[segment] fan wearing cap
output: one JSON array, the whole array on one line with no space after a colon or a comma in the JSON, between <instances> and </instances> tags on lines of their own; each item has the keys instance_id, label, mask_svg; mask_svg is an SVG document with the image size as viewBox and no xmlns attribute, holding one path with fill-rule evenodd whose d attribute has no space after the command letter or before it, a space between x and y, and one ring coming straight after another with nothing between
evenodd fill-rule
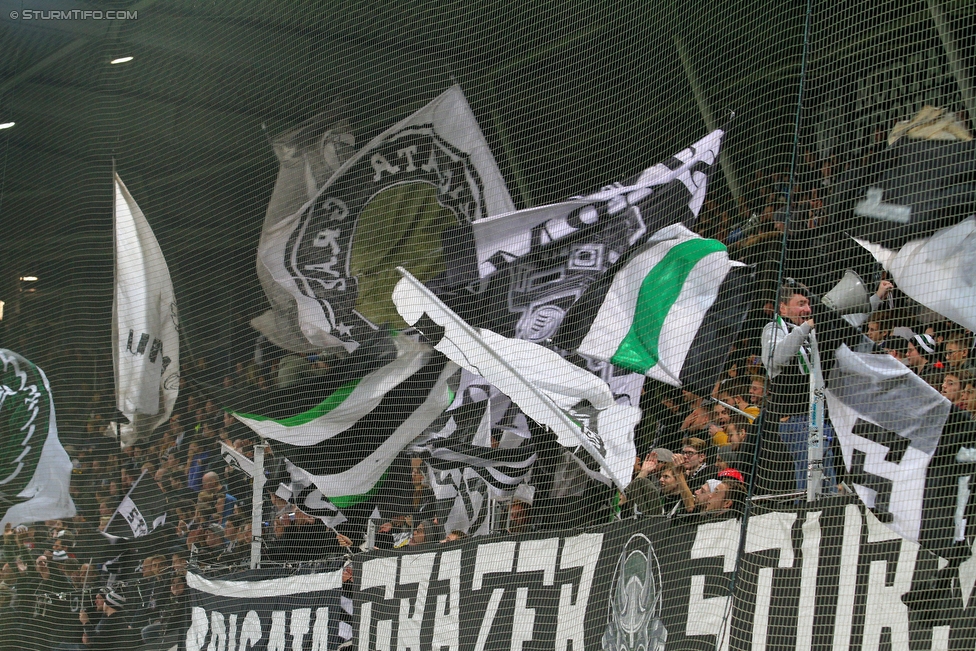
<instances>
[{"instance_id":1,"label":"fan wearing cap","mask_svg":"<svg viewBox=\"0 0 976 651\"><path fill-rule=\"evenodd\" d=\"M934 357L936 350L936 344L933 338L927 334L913 334L908 341L908 349L906 357L907 365L915 371L917 375L922 377L935 371L934 365L930 360L930 356Z\"/></svg>"},{"instance_id":2,"label":"fan wearing cap","mask_svg":"<svg viewBox=\"0 0 976 651\"><path fill-rule=\"evenodd\" d=\"M104 596L103 616L96 626L85 631L86 649L90 651L119 651L123 649L136 648L141 642L138 630L131 628L123 613L126 606L126 597L117 589L109 589ZM87 626L91 623L86 612L82 611L78 619L83 625Z\"/></svg>"},{"instance_id":3,"label":"fan wearing cap","mask_svg":"<svg viewBox=\"0 0 976 651\"><path fill-rule=\"evenodd\" d=\"M659 515L663 514L659 477L664 464L669 464L673 462L673 453L665 448L656 448L648 452L642 463L639 471L628 486L625 492L628 503L632 504L637 515Z\"/></svg>"},{"instance_id":4,"label":"fan wearing cap","mask_svg":"<svg viewBox=\"0 0 976 651\"><path fill-rule=\"evenodd\" d=\"M745 492L741 474L733 469L728 469L719 473L721 478L707 480L695 493L695 501L697 509L701 514L709 516L722 514L735 515L739 513L745 496Z\"/></svg>"}]
</instances>

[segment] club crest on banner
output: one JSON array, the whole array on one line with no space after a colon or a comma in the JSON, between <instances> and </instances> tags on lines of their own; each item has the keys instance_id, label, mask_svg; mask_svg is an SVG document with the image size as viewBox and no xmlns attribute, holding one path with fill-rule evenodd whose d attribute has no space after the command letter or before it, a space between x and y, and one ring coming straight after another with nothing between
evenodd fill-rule
<instances>
[{"instance_id":1,"label":"club crest on banner","mask_svg":"<svg viewBox=\"0 0 976 651\"><path fill-rule=\"evenodd\" d=\"M362 319L378 325L396 313L377 304L383 302L397 279L386 255L404 255L400 264L422 259L428 281L444 271L445 242L460 250L474 248L469 222L487 215L483 184L469 154L462 152L439 136L432 125L408 126L375 144L328 184L303 215L285 246L283 263L302 293L318 302L335 335L344 340L358 340L353 331ZM394 213L402 220L411 220L408 251L378 251L390 239L378 229ZM387 282L382 279L387 267L392 274Z\"/></svg>"}]
</instances>

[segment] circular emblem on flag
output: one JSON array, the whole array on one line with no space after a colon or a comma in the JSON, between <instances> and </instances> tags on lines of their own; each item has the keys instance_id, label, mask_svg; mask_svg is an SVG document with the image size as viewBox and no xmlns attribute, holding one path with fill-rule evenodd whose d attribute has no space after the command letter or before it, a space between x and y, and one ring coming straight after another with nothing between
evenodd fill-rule
<instances>
[{"instance_id":1,"label":"circular emblem on flag","mask_svg":"<svg viewBox=\"0 0 976 651\"><path fill-rule=\"evenodd\" d=\"M0 349L0 450L0 491L8 496L16 495L24 489L33 476L48 434L51 408L51 399L47 379L39 368L18 354L5 349Z\"/></svg>"},{"instance_id":2,"label":"circular emblem on flag","mask_svg":"<svg viewBox=\"0 0 976 651\"><path fill-rule=\"evenodd\" d=\"M447 284L458 284L449 279L460 272L465 261L461 252L470 251L472 270L474 266L474 241L469 222L487 215L483 186L470 157L443 140L430 125L406 127L363 152L322 191L294 229L284 250L284 265L304 294L317 300L335 335L344 340L356 340L355 327L363 323L403 325L390 299L393 287L400 277L395 268L401 265L426 284L441 278Z\"/></svg>"}]
</instances>

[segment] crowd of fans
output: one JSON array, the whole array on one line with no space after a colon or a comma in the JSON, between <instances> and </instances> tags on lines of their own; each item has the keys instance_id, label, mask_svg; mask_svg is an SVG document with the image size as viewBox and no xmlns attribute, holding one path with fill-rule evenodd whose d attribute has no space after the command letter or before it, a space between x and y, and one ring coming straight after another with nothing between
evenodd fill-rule
<instances>
[{"instance_id":1,"label":"crowd of fans","mask_svg":"<svg viewBox=\"0 0 976 651\"><path fill-rule=\"evenodd\" d=\"M67 446L74 468L70 491L79 513L71 519L6 527L0 554L0 642L4 648L72 651L169 646L188 621L186 571L228 572L248 566L252 552L252 488L248 475L222 458L221 443L252 459L256 438L222 407L221 397L235 391L269 392L297 386L306 378L328 374L328 361L297 355L264 356L240 363L215 386L181 384L180 399L171 419L153 438L121 450L116 440L103 435L111 421L99 395L94 396L85 445ZM700 396L662 385L646 387L640 401L644 416L634 435L638 453L630 486L619 492L591 482L567 498L555 488L561 453L540 454L532 483L494 507L492 531L516 534L535 529L593 525L630 517L730 517L740 514L749 495L787 495L790 503L805 490L806 440L789 441L784 429L767 426L781 414L770 412L771 360L761 334L778 313L788 317L793 288L778 289L778 307L767 284L744 329L711 396ZM267 449L268 490L263 500L261 554L263 567L345 558L352 552L374 548L395 549L454 543L473 532L445 527L445 506L435 499L421 456L405 454L391 472L400 473L399 496L366 516L333 528L276 492L284 462ZM698 225L700 234L725 241L735 257L774 267L781 261L766 250L767 243L778 252L786 230L791 250L812 259L828 218L824 208L840 172L873 163L883 139L857 159L816 161L810 152L800 158L792 187L789 174L757 172L737 202L706 200ZM976 369L973 364L973 334L937 317L925 321L903 301L897 308L881 283L873 311L858 329L856 351L894 356L945 396L967 421L976 419ZM114 546L104 534L123 499L137 482L155 482L164 500L165 523L145 537ZM845 472L828 422L825 458L828 494L845 492ZM201 359L184 376L213 377ZM787 255L785 275L804 261ZM803 328L804 314L790 327Z\"/></svg>"}]
</instances>

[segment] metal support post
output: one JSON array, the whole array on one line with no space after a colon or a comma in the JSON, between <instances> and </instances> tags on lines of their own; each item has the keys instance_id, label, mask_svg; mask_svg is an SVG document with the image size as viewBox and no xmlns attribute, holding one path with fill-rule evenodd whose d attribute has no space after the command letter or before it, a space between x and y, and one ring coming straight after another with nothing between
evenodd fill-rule
<instances>
[{"instance_id":1,"label":"metal support post","mask_svg":"<svg viewBox=\"0 0 976 651\"><path fill-rule=\"evenodd\" d=\"M824 468L824 414L825 406L824 383L820 357L815 333L811 332L809 337L810 345L810 391L807 482L807 501L812 502L819 498L822 491Z\"/></svg>"},{"instance_id":2,"label":"metal support post","mask_svg":"<svg viewBox=\"0 0 976 651\"><path fill-rule=\"evenodd\" d=\"M250 565L251 569L259 568L261 563L262 526L263 516L263 496L265 483L264 460L266 445L263 441L254 446L254 472L252 480L252 519L251 560Z\"/></svg>"}]
</instances>

